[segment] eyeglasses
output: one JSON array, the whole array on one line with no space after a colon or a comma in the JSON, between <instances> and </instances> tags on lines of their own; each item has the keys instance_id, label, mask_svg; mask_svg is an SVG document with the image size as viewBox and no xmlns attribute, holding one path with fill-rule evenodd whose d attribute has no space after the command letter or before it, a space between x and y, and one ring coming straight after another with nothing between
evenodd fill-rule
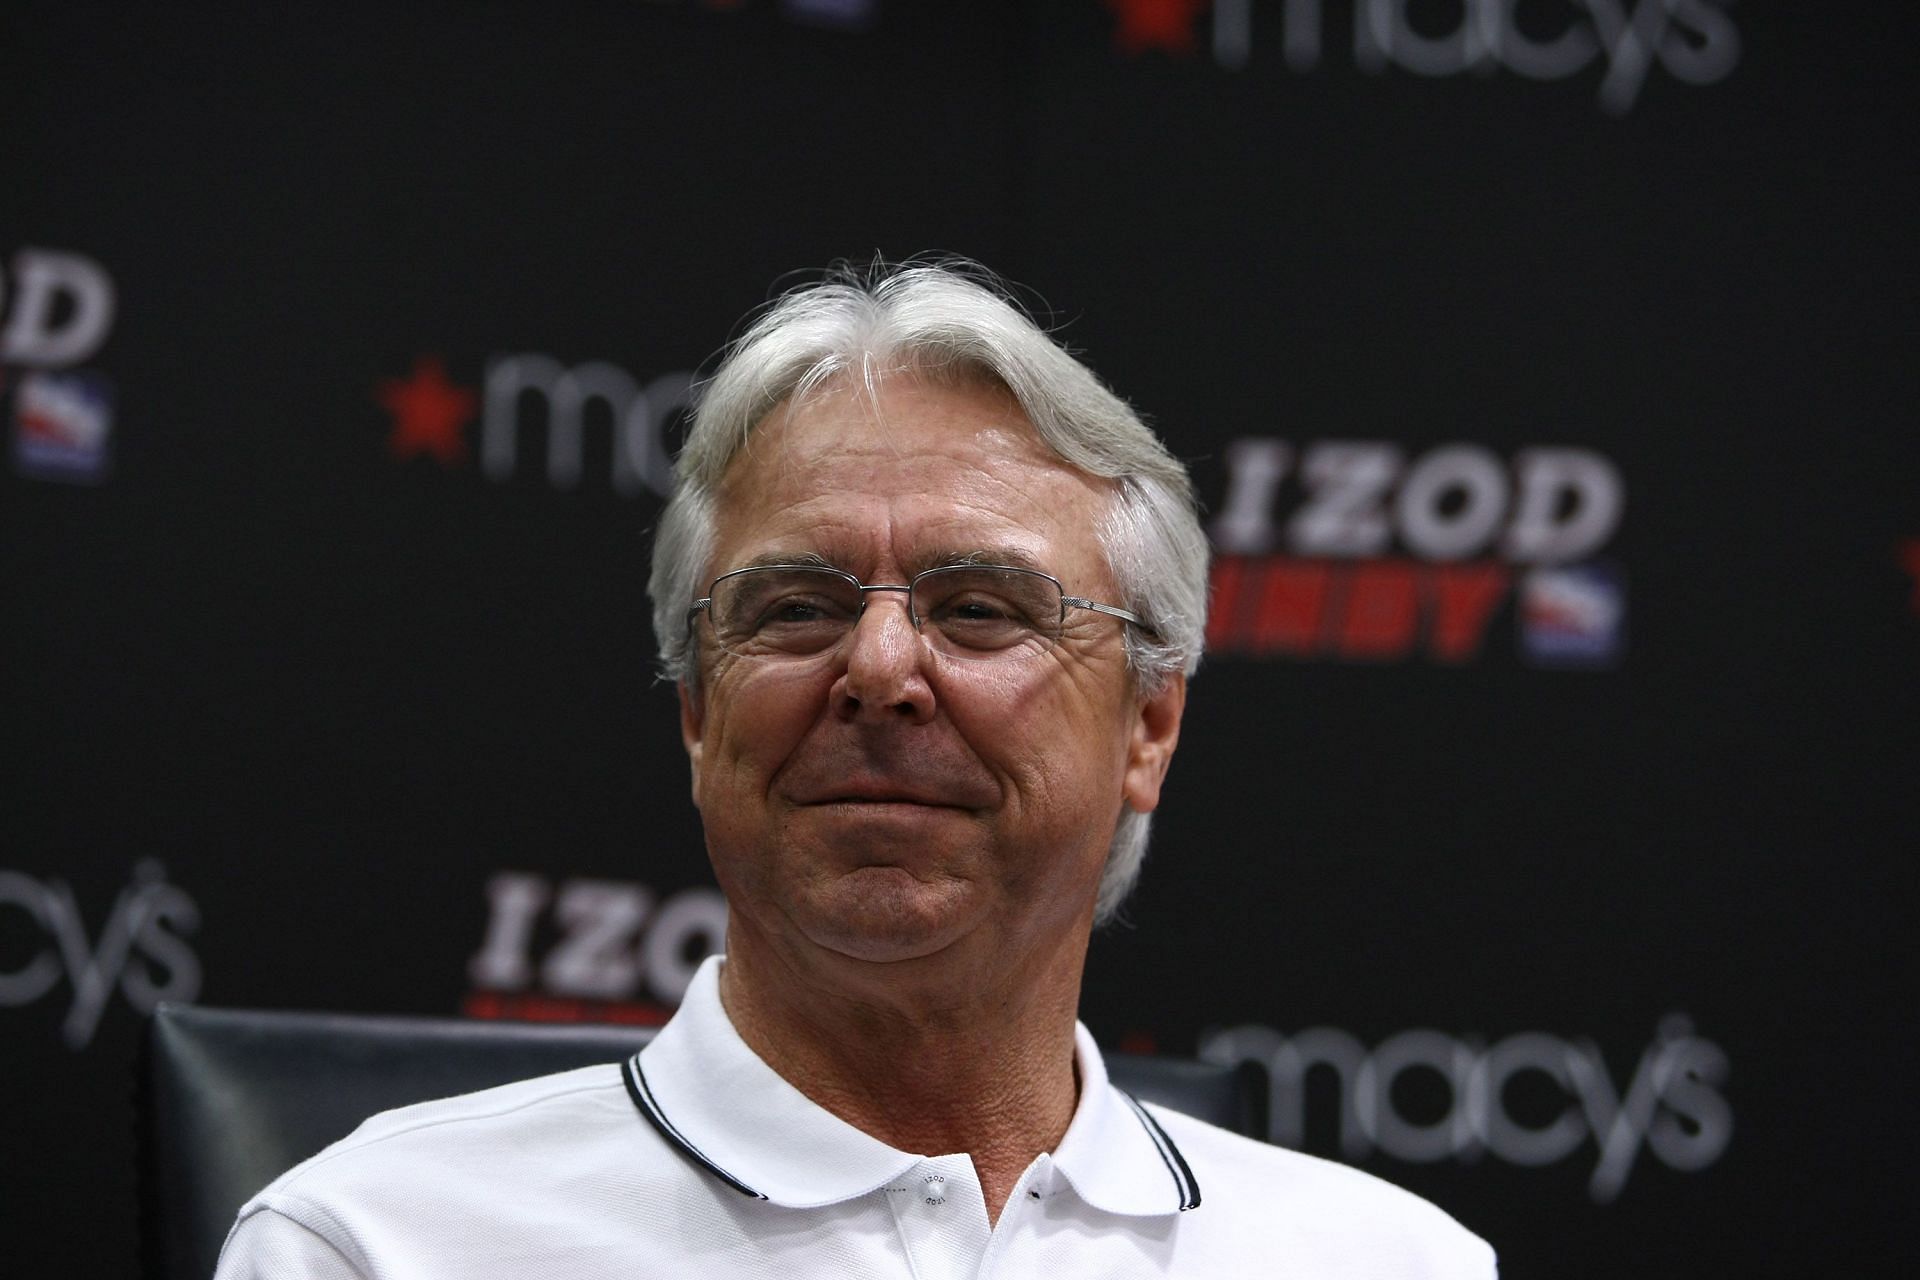
<instances>
[{"instance_id":1,"label":"eyeglasses","mask_svg":"<svg viewBox=\"0 0 1920 1280\"><path fill-rule=\"evenodd\" d=\"M798 565L769 565L734 570L715 579L706 598L695 601L688 610L689 628L698 614L705 611L721 649L740 658L801 659L831 650L850 634L865 610L868 592L904 592L912 624L935 651L950 657L981 661L1014 661L1046 652L1061 638L1068 608L1094 610L1146 629L1143 619L1119 607L1065 594L1059 580L1035 570L1003 566L962 564L932 568L914 575L906 585L864 584L850 574L832 568Z\"/></svg>"}]
</instances>

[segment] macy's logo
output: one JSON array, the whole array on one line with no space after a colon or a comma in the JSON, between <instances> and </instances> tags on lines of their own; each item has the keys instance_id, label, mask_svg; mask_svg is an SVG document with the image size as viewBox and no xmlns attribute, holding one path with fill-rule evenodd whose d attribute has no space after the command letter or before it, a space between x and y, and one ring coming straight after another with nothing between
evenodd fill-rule
<instances>
[{"instance_id":1,"label":"macy's logo","mask_svg":"<svg viewBox=\"0 0 1920 1280\"><path fill-rule=\"evenodd\" d=\"M671 487L672 464L668 433L688 403L694 375L689 370L673 370L643 382L619 366L602 360L568 366L545 354L522 352L490 357L479 389L451 380L440 356L419 356L407 377L383 379L373 398L392 417L387 449L399 461L425 454L446 466L463 465L470 456L469 431L477 415L480 423L479 455L482 471L495 482L511 481L523 465L538 458L551 487L578 490L587 471L588 435L604 432L609 443L601 453L613 493L628 497L647 492L663 497ZM530 454L524 443L543 436L545 447Z\"/></svg>"},{"instance_id":2,"label":"macy's logo","mask_svg":"<svg viewBox=\"0 0 1920 1280\"><path fill-rule=\"evenodd\" d=\"M1728 77L1740 62L1741 34L1726 9L1731 0L1561 0L1522 7L1513 0L1462 0L1425 4L1410 0L1351 0L1351 43L1354 66L1374 76L1393 68L1429 78L1505 70L1535 82L1569 79L1597 63L1603 68L1597 100L1607 113L1622 117L1632 109L1656 65L1682 84L1708 85ZM1194 50L1193 18L1209 7L1208 0L1106 0L1117 19L1113 41L1122 52L1136 54L1156 48L1171 54ZM1329 8L1325 0L1285 0L1280 19L1280 39L1287 68L1299 74L1316 70L1326 56ZM1216 65L1235 72L1251 65L1256 35L1253 0L1212 0L1211 51Z\"/></svg>"},{"instance_id":3,"label":"macy's logo","mask_svg":"<svg viewBox=\"0 0 1920 1280\"><path fill-rule=\"evenodd\" d=\"M1564 1161L1590 1142L1598 1155L1587 1186L1594 1203L1610 1203L1620 1195L1643 1146L1666 1167L1691 1173L1718 1161L1731 1139L1734 1118L1722 1090L1731 1064L1724 1048L1697 1035L1684 1014L1664 1018L1624 1089L1617 1085L1597 1044L1532 1031L1511 1035L1492 1044L1424 1028L1400 1032L1369 1049L1347 1031L1318 1026L1287 1036L1272 1027L1250 1024L1202 1033L1198 1056L1216 1062L1257 1061L1269 1070L1272 1094L1270 1140L1297 1150L1307 1144L1311 1082L1329 1074L1336 1089L1339 1147L1348 1160L1364 1159L1376 1149L1407 1162L1470 1161L1483 1152L1514 1165L1533 1167Z\"/></svg>"},{"instance_id":4,"label":"macy's logo","mask_svg":"<svg viewBox=\"0 0 1920 1280\"><path fill-rule=\"evenodd\" d=\"M0 939L21 938L26 945L0 945L0 956L29 958L0 970L0 1008L28 1006L52 995L64 980L71 991L61 1035L70 1049L85 1049L92 1041L116 987L137 1011L149 1014L161 1000L189 1002L198 995L202 977L200 962L184 938L199 927L200 913L192 898L167 880L161 864L150 859L141 861L115 900L97 935L89 931L73 888L60 878L41 879L19 871L0 871Z\"/></svg>"}]
</instances>

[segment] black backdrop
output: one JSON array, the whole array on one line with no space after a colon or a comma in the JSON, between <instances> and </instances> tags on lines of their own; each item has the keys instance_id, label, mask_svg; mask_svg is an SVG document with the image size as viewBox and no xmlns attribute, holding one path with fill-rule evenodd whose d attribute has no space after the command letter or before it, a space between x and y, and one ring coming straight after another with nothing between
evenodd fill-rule
<instances>
[{"instance_id":1,"label":"black backdrop","mask_svg":"<svg viewBox=\"0 0 1920 1280\"><path fill-rule=\"evenodd\" d=\"M1496 1242L1509 1276L1890 1275L1913 1128L1915 663L1920 654L1920 447L1915 446L1912 7L1715 0L1092 0L1031 4L641 3L120 7L14 3L0 14L0 409L10 442L3 494L5 843L0 855L1 1206L13 1275L124 1275L134 1256L127 1071L144 1010L160 995L245 1005L657 1021L718 926L667 690L652 680L644 577L660 450L673 446L679 386L784 272L852 254L964 251L1010 274L1193 464L1219 543L1214 637L1132 922L1096 939L1083 1015L1104 1043L1263 1059L1276 1071L1276 1135L1415 1187Z\"/></svg>"}]
</instances>

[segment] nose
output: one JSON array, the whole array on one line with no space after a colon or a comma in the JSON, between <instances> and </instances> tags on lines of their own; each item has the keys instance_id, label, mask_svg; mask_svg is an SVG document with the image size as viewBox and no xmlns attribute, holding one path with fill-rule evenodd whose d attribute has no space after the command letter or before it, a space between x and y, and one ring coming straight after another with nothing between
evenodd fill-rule
<instances>
[{"instance_id":1,"label":"nose","mask_svg":"<svg viewBox=\"0 0 1920 1280\"><path fill-rule=\"evenodd\" d=\"M933 656L911 620L906 592L883 589L867 593L865 609L844 643L844 666L831 692L836 712L846 719L874 721L900 719L917 724L931 720L936 705L926 669Z\"/></svg>"}]
</instances>

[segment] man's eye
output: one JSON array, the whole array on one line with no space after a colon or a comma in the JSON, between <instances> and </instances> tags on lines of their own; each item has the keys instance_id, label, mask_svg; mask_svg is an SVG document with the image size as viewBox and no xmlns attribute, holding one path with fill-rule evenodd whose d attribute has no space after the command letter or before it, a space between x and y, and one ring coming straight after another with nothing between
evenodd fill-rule
<instances>
[{"instance_id":1,"label":"man's eye","mask_svg":"<svg viewBox=\"0 0 1920 1280\"><path fill-rule=\"evenodd\" d=\"M987 621L1007 619L1013 616L1014 610L1004 602L989 599L973 598L951 604L944 611L946 616L965 621Z\"/></svg>"},{"instance_id":2,"label":"man's eye","mask_svg":"<svg viewBox=\"0 0 1920 1280\"><path fill-rule=\"evenodd\" d=\"M991 628L997 631L1032 627L1031 613L1017 602L997 596L974 593L944 601L934 612L932 620L944 627L976 631Z\"/></svg>"},{"instance_id":3,"label":"man's eye","mask_svg":"<svg viewBox=\"0 0 1920 1280\"><path fill-rule=\"evenodd\" d=\"M756 628L787 628L837 623L850 616L846 606L828 597L816 594L798 594L775 598L765 602L752 613Z\"/></svg>"},{"instance_id":4,"label":"man's eye","mask_svg":"<svg viewBox=\"0 0 1920 1280\"><path fill-rule=\"evenodd\" d=\"M760 611L761 625L772 625L813 621L825 616L825 611L819 601L804 597L790 597L771 602Z\"/></svg>"}]
</instances>

